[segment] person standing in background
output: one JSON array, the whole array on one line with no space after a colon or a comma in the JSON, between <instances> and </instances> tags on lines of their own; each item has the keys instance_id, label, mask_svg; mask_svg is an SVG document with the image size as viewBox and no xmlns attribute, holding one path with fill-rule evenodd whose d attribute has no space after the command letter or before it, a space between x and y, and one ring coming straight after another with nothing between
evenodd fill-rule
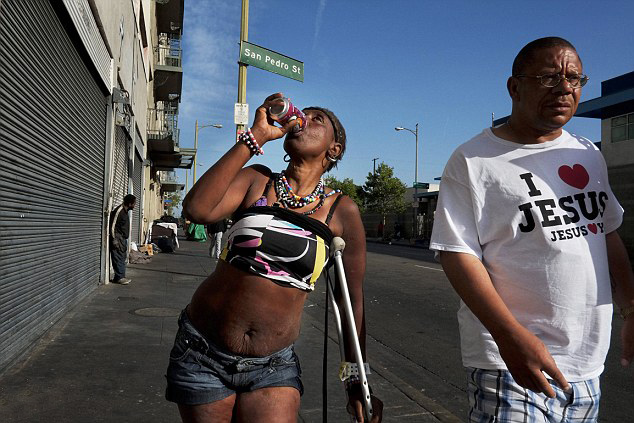
<instances>
[{"instance_id":1,"label":"person standing in background","mask_svg":"<svg viewBox=\"0 0 634 423\"><path fill-rule=\"evenodd\" d=\"M226 221L225 219L207 225L207 231L209 236L211 240L209 251L209 255L211 258L218 259L220 256L222 245L222 237L227 228Z\"/></svg>"},{"instance_id":2,"label":"person standing in background","mask_svg":"<svg viewBox=\"0 0 634 423\"><path fill-rule=\"evenodd\" d=\"M112 211L110 219L110 252L112 265L114 269L114 277L111 282L126 285L132 281L125 277L126 269L126 263L128 248L128 241L130 229L130 221L128 212L134 209L136 201L136 196L129 194L125 196L122 204L118 206Z\"/></svg>"}]
</instances>

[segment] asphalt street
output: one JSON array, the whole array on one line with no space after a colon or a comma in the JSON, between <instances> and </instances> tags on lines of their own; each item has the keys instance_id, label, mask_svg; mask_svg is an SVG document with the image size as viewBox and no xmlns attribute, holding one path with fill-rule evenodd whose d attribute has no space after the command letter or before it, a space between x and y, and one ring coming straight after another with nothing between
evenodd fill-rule
<instances>
[{"instance_id":1,"label":"asphalt street","mask_svg":"<svg viewBox=\"0 0 634 423\"><path fill-rule=\"evenodd\" d=\"M461 418L466 415L468 405L465 390L465 375L461 364L458 326L456 316L459 300L445 276L439 263L434 260L432 251L397 245L368 243L367 269L365 282L368 334L369 338L368 353L373 366L387 369L394 378L394 383L410 392L419 392L423 397L432 398L441 407ZM611 347L602 379L602 396L600 422L634 422L634 364L625 370L620 364L620 331L623 321L615 313Z\"/></svg>"},{"instance_id":2,"label":"asphalt street","mask_svg":"<svg viewBox=\"0 0 634 423\"><path fill-rule=\"evenodd\" d=\"M159 255L148 264L130 266L131 284L126 286L111 284L102 286L62 318L25 354L24 359L0 377L0 422L29 422L50 421L74 423L88 421L108 423L121 422L171 422L179 420L175 405L164 401L164 371L176 328L176 318L202 279L212 271L214 264L207 256L208 244L183 241L181 247L174 255ZM461 362L456 312L459 301L431 251L405 246L368 243L367 269L365 284L367 319L367 351L373 374L369 378L377 396L385 401L385 422L433 422L456 423L465 420L468 407L465 391L465 377ZM309 423L322 422L322 359L324 348L324 322L325 284L320 280L314 293L308 296L302 321L302 334L296 345L302 364L305 391L298 421ZM634 421L634 368L622 369L619 363L621 318L615 315L611 350L602 380L601 422L628 423ZM327 405L329 421L340 422L347 420L341 384L332 370L338 367L339 355L333 321L329 318Z\"/></svg>"},{"instance_id":3,"label":"asphalt street","mask_svg":"<svg viewBox=\"0 0 634 423\"><path fill-rule=\"evenodd\" d=\"M468 406L465 394L463 369L460 363L459 336L455 312L460 301L449 284L440 265L433 259L433 253L428 250L394 245L368 243L367 267L365 285L367 330L367 349L371 367L379 372L388 380L408 395L422 407L429 409L430 403L461 418L467 414ZM309 301L315 300L317 307L307 307L305 311L315 317L323 314L323 295L309 296Z\"/></svg>"}]
</instances>

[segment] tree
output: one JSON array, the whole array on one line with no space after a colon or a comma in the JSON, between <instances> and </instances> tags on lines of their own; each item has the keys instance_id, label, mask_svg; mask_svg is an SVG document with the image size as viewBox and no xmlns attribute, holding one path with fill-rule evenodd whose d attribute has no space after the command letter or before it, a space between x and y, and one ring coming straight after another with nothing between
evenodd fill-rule
<instances>
[{"instance_id":1,"label":"tree","mask_svg":"<svg viewBox=\"0 0 634 423\"><path fill-rule=\"evenodd\" d=\"M385 222L385 217L389 214L394 214L404 211L406 207L404 196L406 189L406 185L400 180L393 176L393 168L382 162L377 168L375 173L369 173L366 182L363 187L365 201L365 205L369 211L379 213L382 217L383 224Z\"/></svg>"},{"instance_id":2,"label":"tree","mask_svg":"<svg viewBox=\"0 0 634 423\"><path fill-rule=\"evenodd\" d=\"M181 200L181 192L176 191L174 192L169 192L164 195L164 201L166 212L168 215L172 216L175 208L179 207ZM166 203L165 200L172 200Z\"/></svg>"},{"instance_id":3,"label":"tree","mask_svg":"<svg viewBox=\"0 0 634 423\"><path fill-rule=\"evenodd\" d=\"M362 187L355 185L352 179L348 178L343 179L343 181L339 181L335 176L329 175L324 180L325 185L333 189L339 189L344 194L350 197L357 205L361 209L363 205L362 194L363 196L363 191Z\"/></svg>"}]
</instances>

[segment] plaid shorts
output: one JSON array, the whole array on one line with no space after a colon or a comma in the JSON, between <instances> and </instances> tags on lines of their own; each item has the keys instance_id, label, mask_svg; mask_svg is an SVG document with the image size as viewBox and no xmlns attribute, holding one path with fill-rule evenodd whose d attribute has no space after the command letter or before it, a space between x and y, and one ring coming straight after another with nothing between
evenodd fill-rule
<instances>
[{"instance_id":1,"label":"plaid shorts","mask_svg":"<svg viewBox=\"0 0 634 423\"><path fill-rule=\"evenodd\" d=\"M600 395L599 378L578 382L569 382L572 388L572 392L566 393L553 381L548 379L555 392L556 397L552 399L519 386L514 380L509 372L505 370L490 370L467 368L468 380L468 392L470 407L468 418L469 423L508 423L513 422L538 423L574 423L597 422L598 416Z\"/></svg>"}]
</instances>

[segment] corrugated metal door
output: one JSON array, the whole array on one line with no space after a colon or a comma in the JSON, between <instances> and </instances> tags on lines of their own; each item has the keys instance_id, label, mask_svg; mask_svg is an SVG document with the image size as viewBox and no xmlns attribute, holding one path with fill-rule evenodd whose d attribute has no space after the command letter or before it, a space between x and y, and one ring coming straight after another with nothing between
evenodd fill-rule
<instances>
[{"instance_id":1,"label":"corrugated metal door","mask_svg":"<svg viewBox=\"0 0 634 423\"><path fill-rule=\"evenodd\" d=\"M48 1L36 0L2 0L0 14L0 194L0 370L40 336L61 315L99 284L105 154L106 100Z\"/></svg>"},{"instance_id":2,"label":"corrugated metal door","mask_svg":"<svg viewBox=\"0 0 634 423\"><path fill-rule=\"evenodd\" d=\"M136 204L132 214L131 236L131 240L139 244L141 237L141 230L142 226L141 223L143 176L143 171L142 161L137 151L134 156L133 183L133 193L136 197Z\"/></svg>"},{"instance_id":3,"label":"corrugated metal door","mask_svg":"<svg viewBox=\"0 0 634 423\"><path fill-rule=\"evenodd\" d=\"M117 125L115 133L114 158L113 187L113 198L112 209L113 209L123 202L123 198L128 192L129 170L129 159L128 161L130 147L129 138L123 127Z\"/></svg>"}]
</instances>

